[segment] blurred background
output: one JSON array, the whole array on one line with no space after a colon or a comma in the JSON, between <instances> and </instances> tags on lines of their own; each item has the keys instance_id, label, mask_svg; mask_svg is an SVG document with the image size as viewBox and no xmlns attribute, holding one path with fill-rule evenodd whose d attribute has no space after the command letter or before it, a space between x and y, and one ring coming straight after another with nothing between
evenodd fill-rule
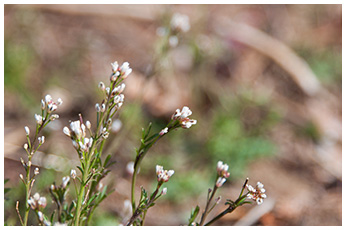
<instances>
[{"instance_id":1,"label":"blurred background","mask_svg":"<svg viewBox=\"0 0 346 230\"><path fill-rule=\"evenodd\" d=\"M80 162L70 140L62 132L62 128L78 118L78 113L82 113L84 119L95 123L95 103L100 103L102 96L96 85L101 81L108 84L112 61L129 62L134 72L126 79L125 102L118 116L122 126L111 134L105 151L112 154L112 160L117 162L103 182L116 189L100 207L94 216L92 225L119 225L126 216L124 202L130 198L130 176L125 167L135 156L135 147L139 147L142 128L152 121L154 131L159 131L166 125L174 111L186 105L193 111L191 118L199 120L197 125L187 130L180 129L167 135L154 146L143 161L137 184L151 191L156 183L155 164L163 165L165 169L175 169L175 174L167 184L168 192L147 214L146 225L186 225L192 208L198 205L204 208L208 188L212 187L216 172L216 163L220 160L230 165L230 177L217 194L222 196L222 201L208 217L214 216L226 207L222 204L228 199L236 199L247 176L251 185L261 180L267 191L267 198L261 206L245 205L218 221L214 225L341 225L342 151L341 133L342 89L341 85L342 5L5 5L5 76L4 80L5 92L5 179L10 179L4 186L10 189L5 195L5 225L19 225L14 203L18 200L24 206L24 188L17 175L24 172L19 159L26 156L23 146L26 140L23 126L35 127L34 114L40 110L40 100L49 92L55 101L60 96L64 102L57 112L61 117L50 124L44 132L47 141L33 159L33 164L41 168L33 190L48 198L46 213L50 212L51 206L48 188L55 180L58 184ZM175 13L186 14L189 18L187 30L172 30L170 20ZM33 214L30 224L37 224Z\"/></svg>"}]
</instances>

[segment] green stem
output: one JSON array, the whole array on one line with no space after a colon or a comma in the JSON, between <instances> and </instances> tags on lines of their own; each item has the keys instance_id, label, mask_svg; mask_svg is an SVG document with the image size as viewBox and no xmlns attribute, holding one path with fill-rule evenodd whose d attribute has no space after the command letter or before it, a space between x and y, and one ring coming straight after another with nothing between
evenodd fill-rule
<instances>
[{"instance_id":1,"label":"green stem","mask_svg":"<svg viewBox=\"0 0 346 230\"><path fill-rule=\"evenodd\" d=\"M207 202L204 212L202 215L200 223L200 226L203 225L203 224L208 213L208 209L211 201L213 198L216 192L217 188L216 184L213 189L212 193L208 201Z\"/></svg>"},{"instance_id":2,"label":"green stem","mask_svg":"<svg viewBox=\"0 0 346 230\"><path fill-rule=\"evenodd\" d=\"M26 200L25 198L26 207L24 217L24 226L27 226L28 219L28 215L30 210L30 205L29 207L28 201L30 197L30 174L31 164L28 164L26 174L26 186L25 184L26 190ZM29 155L28 158L28 162L32 161L31 160L31 155Z\"/></svg>"},{"instance_id":3,"label":"green stem","mask_svg":"<svg viewBox=\"0 0 346 230\"><path fill-rule=\"evenodd\" d=\"M203 226L208 226L210 225L225 215L229 213L230 213L235 210L235 207L229 206L231 207L229 207L222 212L207 223Z\"/></svg>"},{"instance_id":4,"label":"green stem","mask_svg":"<svg viewBox=\"0 0 346 230\"><path fill-rule=\"evenodd\" d=\"M77 226L79 226L80 223L79 223L81 211L81 208L84 195L84 192L86 184L85 182L86 182L88 174L88 164L89 163L85 162L85 167L86 167L83 174L82 181L80 188L80 190L78 196L76 209L76 213L74 221L74 225Z\"/></svg>"}]
</instances>

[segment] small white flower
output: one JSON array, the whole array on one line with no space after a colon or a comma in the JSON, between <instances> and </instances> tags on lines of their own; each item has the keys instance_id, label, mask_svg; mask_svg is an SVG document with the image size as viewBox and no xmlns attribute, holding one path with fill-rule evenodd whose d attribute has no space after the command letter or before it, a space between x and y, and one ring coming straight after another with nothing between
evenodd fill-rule
<instances>
[{"instance_id":1,"label":"small white flower","mask_svg":"<svg viewBox=\"0 0 346 230\"><path fill-rule=\"evenodd\" d=\"M100 110L101 112L105 112L106 107L104 103L102 103L101 106Z\"/></svg>"},{"instance_id":2,"label":"small white flower","mask_svg":"<svg viewBox=\"0 0 346 230\"><path fill-rule=\"evenodd\" d=\"M43 213L40 211L38 211L37 214L40 221L42 222L44 218L43 217Z\"/></svg>"},{"instance_id":3,"label":"small white flower","mask_svg":"<svg viewBox=\"0 0 346 230\"><path fill-rule=\"evenodd\" d=\"M28 144L26 142L23 147L24 147L25 150L28 150Z\"/></svg>"},{"instance_id":4,"label":"small white flower","mask_svg":"<svg viewBox=\"0 0 346 230\"><path fill-rule=\"evenodd\" d=\"M117 61L113 62L115 63L111 63L112 67L113 74L114 72L115 74L118 70L119 66Z\"/></svg>"},{"instance_id":5,"label":"small white flower","mask_svg":"<svg viewBox=\"0 0 346 230\"><path fill-rule=\"evenodd\" d=\"M189 18L187 15L184 15L179 13L175 13L172 17L171 21L171 25L172 29L179 30L185 32L189 31L190 27Z\"/></svg>"},{"instance_id":6,"label":"small white flower","mask_svg":"<svg viewBox=\"0 0 346 230\"><path fill-rule=\"evenodd\" d=\"M168 194L167 193L167 187L164 187L162 190L161 194L164 195Z\"/></svg>"},{"instance_id":7,"label":"small white flower","mask_svg":"<svg viewBox=\"0 0 346 230\"><path fill-rule=\"evenodd\" d=\"M24 128L27 136L29 136L30 132L30 130L28 126L25 126Z\"/></svg>"},{"instance_id":8,"label":"small white flower","mask_svg":"<svg viewBox=\"0 0 346 230\"><path fill-rule=\"evenodd\" d=\"M70 137L71 135L70 129L69 128L65 126L63 129L63 133L68 136Z\"/></svg>"},{"instance_id":9,"label":"small white flower","mask_svg":"<svg viewBox=\"0 0 346 230\"><path fill-rule=\"evenodd\" d=\"M41 115L35 114L35 119L37 124L41 125L43 121L43 119Z\"/></svg>"},{"instance_id":10,"label":"small white flower","mask_svg":"<svg viewBox=\"0 0 346 230\"><path fill-rule=\"evenodd\" d=\"M38 175L39 173L39 168L35 168L34 173L34 175Z\"/></svg>"},{"instance_id":11,"label":"small white flower","mask_svg":"<svg viewBox=\"0 0 346 230\"><path fill-rule=\"evenodd\" d=\"M131 161L126 165L126 171L130 174L132 175L134 172L134 163L135 162Z\"/></svg>"},{"instance_id":12,"label":"small white flower","mask_svg":"<svg viewBox=\"0 0 346 230\"><path fill-rule=\"evenodd\" d=\"M105 84L103 82L99 82L99 83L98 87L102 90L100 91L105 91Z\"/></svg>"},{"instance_id":13,"label":"small white flower","mask_svg":"<svg viewBox=\"0 0 346 230\"><path fill-rule=\"evenodd\" d=\"M128 62L124 62L120 68L120 73L123 79L127 78L128 76L132 71L133 70L129 67L129 63Z\"/></svg>"},{"instance_id":14,"label":"small white flower","mask_svg":"<svg viewBox=\"0 0 346 230\"><path fill-rule=\"evenodd\" d=\"M61 98L58 98L57 103L58 106L60 106L63 102Z\"/></svg>"},{"instance_id":15,"label":"small white flower","mask_svg":"<svg viewBox=\"0 0 346 230\"><path fill-rule=\"evenodd\" d=\"M69 183L70 177L68 176L64 177L62 179L62 188L66 188L67 184Z\"/></svg>"},{"instance_id":16,"label":"small white flower","mask_svg":"<svg viewBox=\"0 0 346 230\"><path fill-rule=\"evenodd\" d=\"M95 106L96 112L100 112L101 109L99 103L96 103Z\"/></svg>"},{"instance_id":17,"label":"small white flower","mask_svg":"<svg viewBox=\"0 0 346 230\"><path fill-rule=\"evenodd\" d=\"M227 178L220 177L217 179L216 186L216 187L220 187L225 183L226 179Z\"/></svg>"},{"instance_id":18,"label":"small white flower","mask_svg":"<svg viewBox=\"0 0 346 230\"><path fill-rule=\"evenodd\" d=\"M176 36L170 36L169 39L169 45L172 47L176 47L178 45L179 41L178 37Z\"/></svg>"},{"instance_id":19,"label":"small white flower","mask_svg":"<svg viewBox=\"0 0 346 230\"><path fill-rule=\"evenodd\" d=\"M47 105L48 104L52 102L52 97L51 96L47 94L45 97L45 101Z\"/></svg>"},{"instance_id":20,"label":"small white flower","mask_svg":"<svg viewBox=\"0 0 346 230\"><path fill-rule=\"evenodd\" d=\"M174 170L164 170L162 166L156 165L156 170L157 178L159 182L167 182L174 173Z\"/></svg>"},{"instance_id":21,"label":"small white flower","mask_svg":"<svg viewBox=\"0 0 346 230\"><path fill-rule=\"evenodd\" d=\"M38 138L39 144L42 145L45 141L45 137L43 136L39 137Z\"/></svg>"},{"instance_id":22,"label":"small white flower","mask_svg":"<svg viewBox=\"0 0 346 230\"><path fill-rule=\"evenodd\" d=\"M74 179L75 179L77 174L76 171L77 170L72 169L70 173L71 178Z\"/></svg>"},{"instance_id":23,"label":"small white flower","mask_svg":"<svg viewBox=\"0 0 346 230\"><path fill-rule=\"evenodd\" d=\"M45 108L45 102L42 98L41 100L41 109L44 110Z\"/></svg>"},{"instance_id":24,"label":"small white flower","mask_svg":"<svg viewBox=\"0 0 346 230\"><path fill-rule=\"evenodd\" d=\"M267 197L266 194L264 194L265 191L264 186L261 182L257 182L256 188L255 188L250 185L246 185L248 190L247 198L250 199L254 200L259 205L263 203L263 199L265 199Z\"/></svg>"},{"instance_id":25,"label":"small white flower","mask_svg":"<svg viewBox=\"0 0 346 230\"><path fill-rule=\"evenodd\" d=\"M86 121L86 125L87 129L91 129L91 125L90 121Z\"/></svg>"},{"instance_id":26,"label":"small white flower","mask_svg":"<svg viewBox=\"0 0 346 230\"><path fill-rule=\"evenodd\" d=\"M50 118L50 120L54 121L54 120L59 118L59 115L57 114L52 114Z\"/></svg>"},{"instance_id":27,"label":"small white flower","mask_svg":"<svg viewBox=\"0 0 346 230\"><path fill-rule=\"evenodd\" d=\"M229 174L228 170L229 166L228 165L223 163L222 161L218 161L217 166L217 172L220 177L223 177L228 178L230 174Z\"/></svg>"},{"instance_id":28,"label":"small white flower","mask_svg":"<svg viewBox=\"0 0 346 230\"><path fill-rule=\"evenodd\" d=\"M161 136L162 136L168 132L168 127L167 127L163 129L162 129L159 134Z\"/></svg>"},{"instance_id":29,"label":"small white flower","mask_svg":"<svg viewBox=\"0 0 346 230\"><path fill-rule=\"evenodd\" d=\"M122 126L122 122L118 119L116 119L112 124L111 128L112 132L116 133L119 132Z\"/></svg>"}]
</instances>

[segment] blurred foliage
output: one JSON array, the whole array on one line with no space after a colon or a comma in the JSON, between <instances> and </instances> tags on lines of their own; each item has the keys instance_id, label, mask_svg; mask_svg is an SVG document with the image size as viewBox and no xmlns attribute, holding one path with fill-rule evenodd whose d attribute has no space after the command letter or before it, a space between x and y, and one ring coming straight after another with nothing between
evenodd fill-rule
<instances>
[{"instance_id":1,"label":"blurred foliage","mask_svg":"<svg viewBox=\"0 0 346 230\"><path fill-rule=\"evenodd\" d=\"M220 159L230 165L231 177L236 178L244 175L244 171L249 163L261 157L269 156L275 153L276 149L275 144L266 135L275 124L279 121L280 117L278 113L274 110L268 102L264 102L258 99L252 100L244 95L229 101L227 104L230 104L224 109L218 109L215 111L212 123L211 135L207 145L210 155L215 163Z\"/></svg>"},{"instance_id":2,"label":"blurred foliage","mask_svg":"<svg viewBox=\"0 0 346 230\"><path fill-rule=\"evenodd\" d=\"M341 52L334 49L321 49L313 50L310 48L304 47L300 47L296 49L299 55L301 55L307 62L313 71L322 83L329 85L337 85L341 88L342 74L342 63Z\"/></svg>"}]
</instances>

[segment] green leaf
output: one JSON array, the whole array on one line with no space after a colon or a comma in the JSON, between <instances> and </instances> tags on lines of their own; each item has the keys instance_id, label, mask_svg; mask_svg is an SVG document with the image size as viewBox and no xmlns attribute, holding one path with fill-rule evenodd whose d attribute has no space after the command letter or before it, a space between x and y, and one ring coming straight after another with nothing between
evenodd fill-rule
<instances>
[{"instance_id":1,"label":"green leaf","mask_svg":"<svg viewBox=\"0 0 346 230\"><path fill-rule=\"evenodd\" d=\"M149 138L144 142L147 143L149 142L158 136L160 134L155 133L157 134L154 134Z\"/></svg>"},{"instance_id":2,"label":"green leaf","mask_svg":"<svg viewBox=\"0 0 346 230\"><path fill-rule=\"evenodd\" d=\"M192 209L191 214L189 219L189 223L188 226L192 226L191 225L194 221L198 214L200 209L198 205L197 205L195 209Z\"/></svg>"},{"instance_id":3,"label":"green leaf","mask_svg":"<svg viewBox=\"0 0 346 230\"><path fill-rule=\"evenodd\" d=\"M76 167L81 171L82 175L84 172L84 170L79 166Z\"/></svg>"},{"instance_id":4,"label":"green leaf","mask_svg":"<svg viewBox=\"0 0 346 230\"><path fill-rule=\"evenodd\" d=\"M151 130L152 126L152 122L150 122L147 129L146 134L145 134L143 139L145 140L148 136Z\"/></svg>"}]
</instances>

